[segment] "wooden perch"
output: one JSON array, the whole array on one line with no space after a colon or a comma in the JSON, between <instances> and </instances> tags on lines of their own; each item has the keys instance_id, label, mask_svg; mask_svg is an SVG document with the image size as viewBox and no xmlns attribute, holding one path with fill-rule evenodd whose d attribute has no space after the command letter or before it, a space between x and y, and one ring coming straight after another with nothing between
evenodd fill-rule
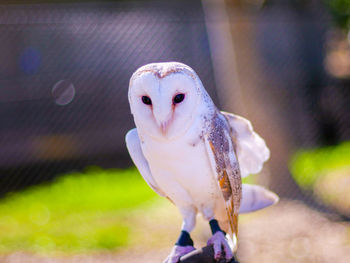
<instances>
[{"instance_id":1,"label":"wooden perch","mask_svg":"<svg viewBox=\"0 0 350 263\"><path fill-rule=\"evenodd\" d=\"M223 259L218 262L214 259L214 251L212 246L210 245L211 246L207 246L200 249L197 249L186 255L180 258L180 263L223 263L226 261ZM233 259L229 262L232 263L237 263L239 262L234 260L236 259Z\"/></svg>"}]
</instances>

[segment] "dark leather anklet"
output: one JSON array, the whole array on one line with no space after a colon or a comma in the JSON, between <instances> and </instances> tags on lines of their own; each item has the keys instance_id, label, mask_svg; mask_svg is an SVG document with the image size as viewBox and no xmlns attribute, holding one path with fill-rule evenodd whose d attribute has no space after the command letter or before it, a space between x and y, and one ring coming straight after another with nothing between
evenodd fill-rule
<instances>
[{"instance_id":1,"label":"dark leather anklet","mask_svg":"<svg viewBox=\"0 0 350 263\"><path fill-rule=\"evenodd\" d=\"M215 219L213 219L209 221L210 226L213 236L216 232L220 231L222 232L226 235L227 234L223 231L221 229L219 225L217 220Z\"/></svg>"},{"instance_id":2,"label":"dark leather anklet","mask_svg":"<svg viewBox=\"0 0 350 263\"><path fill-rule=\"evenodd\" d=\"M190 235L187 231L183 230L182 229L180 236L178 240L175 244L175 245L182 246L193 246L193 244L194 244L192 239L191 239Z\"/></svg>"}]
</instances>

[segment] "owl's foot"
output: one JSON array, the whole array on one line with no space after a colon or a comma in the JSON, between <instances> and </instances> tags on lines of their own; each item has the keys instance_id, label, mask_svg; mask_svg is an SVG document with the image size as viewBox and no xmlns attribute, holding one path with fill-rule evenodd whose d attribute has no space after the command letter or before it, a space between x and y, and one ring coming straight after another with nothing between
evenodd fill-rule
<instances>
[{"instance_id":1,"label":"owl's foot","mask_svg":"<svg viewBox=\"0 0 350 263\"><path fill-rule=\"evenodd\" d=\"M207 245L213 245L214 252L214 256L215 260L219 261L221 259L226 259L226 262L229 262L233 257L233 253L229 245L228 241L225 236L225 235L222 231L218 231L208 240Z\"/></svg>"},{"instance_id":2,"label":"owl's foot","mask_svg":"<svg viewBox=\"0 0 350 263\"><path fill-rule=\"evenodd\" d=\"M163 263L177 263L183 255L185 255L194 250L196 249L194 247L190 245L186 246L183 246L175 245L172 250L169 256L167 257Z\"/></svg>"},{"instance_id":3,"label":"owl's foot","mask_svg":"<svg viewBox=\"0 0 350 263\"><path fill-rule=\"evenodd\" d=\"M232 245L230 246L229 240L227 239L225 235L226 235L220 228L218 223L217 220L213 219L209 222L212 232L213 236L208 240L207 245L212 245L213 247L215 260L219 261L221 259L225 259L227 263L228 262L233 258Z\"/></svg>"},{"instance_id":4,"label":"owl's foot","mask_svg":"<svg viewBox=\"0 0 350 263\"><path fill-rule=\"evenodd\" d=\"M190 236L189 232L182 230L178 240L172 250L170 254L166 259L164 262L165 263L177 263L180 259L180 257L187 254L195 249L193 246L193 241Z\"/></svg>"}]
</instances>

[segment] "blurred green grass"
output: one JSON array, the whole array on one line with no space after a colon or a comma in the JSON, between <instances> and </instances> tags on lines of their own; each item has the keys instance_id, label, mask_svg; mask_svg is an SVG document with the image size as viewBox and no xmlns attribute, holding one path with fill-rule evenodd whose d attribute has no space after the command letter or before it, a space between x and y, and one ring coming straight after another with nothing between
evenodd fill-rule
<instances>
[{"instance_id":1,"label":"blurred green grass","mask_svg":"<svg viewBox=\"0 0 350 263\"><path fill-rule=\"evenodd\" d=\"M96 167L91 167L82 172L75 172L57 177L54 181L30 187L22 191L8 194L5 198L0 199L0 253L10 253L16 251L25 251L37 253L49 253L54 252L75 253L108 250L116 250L130 245L131 235L135 233L135 221L130 220L140 214L150 209L157 199L157 195L149 188L135 168L123 170L112 169L106 170ZM252 183L256 181L257 175L252 175L243 179L244 183ZM309 152L305 151L298 154L299 158L309 156ZM296 167L303 165L296 160Z\"/></svg>"},{"instance_id":2,"label":"blurred green grass","mask_svg":"<svg viewBox=\"0 0 350 263\"><path fill-rule=\"evenodd\" d=\"M350 142L346 141L336 146L331 146L308 150L300 150L295 154L290 163L290 170L294 179L303 189L312 193L318 201L332 207L341 214L350 217Z\"/></svg>"},{"instance_id":3,"label":"blurred green grass","mask_svg":"<svg viewBox=\"0 0 350 263\"><path fill-rule=\"evenodd\" d=\"M127 245L129 240L131 224L128 220L128 214L140 207L149 205L156 195L146 184L136 169L118 170L105 170L93 167L82 173L71 173L59 177L53 182L31 187L23 191L9 194L4 198L0 200L0 253L7 253L20 250L39 253L44 253L60 251L67 253L110 249L114 250Z\"/></svg>"},{"instance_id":4,"label":"blurred green grass","mask_svg":"<svg viewBox=\"0 0 350 263\"><path fill-rule=\"evenodd\" d=\"M329 173L338 170L343 170L344 167L350 166L350 141L346 141L338 145L319 148L318 149L300 150L293 156L290 163L289 168L294 179L300 186L306 190L313 190L314 185L321 177L325 176Z\"/></svg>"}]
</instances>

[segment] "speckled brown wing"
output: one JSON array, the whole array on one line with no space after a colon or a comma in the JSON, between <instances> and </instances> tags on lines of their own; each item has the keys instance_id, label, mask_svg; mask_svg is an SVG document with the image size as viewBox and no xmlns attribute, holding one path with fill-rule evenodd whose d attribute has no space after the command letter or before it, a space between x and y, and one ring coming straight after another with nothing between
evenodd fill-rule
<instances>
[{"instance_id":1,"label":"speckled brown wing","mask_svg":"<svg viewBox=\"0 0 350 263\"><path fill-rule=\"evenodd\" d=\"M242 184L239 166L235 152L235 147L231 129L225 117L220 112L216 112L214 116L206 121L206 130L203 137L205 142L209 158L214 172L217 178L218 185L221 190L223 198L225 202L228 219L230 226L230 230L233 235L234 232L237 236L238 220L238 215L242 193Z\"/></svg>"}]
</instances>

